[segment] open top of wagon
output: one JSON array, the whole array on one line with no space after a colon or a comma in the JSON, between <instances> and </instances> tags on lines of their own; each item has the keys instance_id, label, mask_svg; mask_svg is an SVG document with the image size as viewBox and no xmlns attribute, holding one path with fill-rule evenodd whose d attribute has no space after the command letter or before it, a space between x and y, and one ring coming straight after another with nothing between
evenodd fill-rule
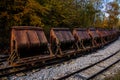
<instances>
[{"instance_id":1,"label":"open top of wagon","mask_svg":"<svg viewBox=\"0 0 120 80\"><path fill-rule=\"evenodd\" d=\"M47 40L45 35L43 29L39 27L25 26L14 26L16 27L12 27L11 32L11 53L9 59L9 60L11 63L14 62L28 60L28 58L30 62L30 57L37 57L35 58L34 59L34 60L38 60L37 61L46 59L50 57L51 56L53 56Z\"/></svg>"}]
</instances>

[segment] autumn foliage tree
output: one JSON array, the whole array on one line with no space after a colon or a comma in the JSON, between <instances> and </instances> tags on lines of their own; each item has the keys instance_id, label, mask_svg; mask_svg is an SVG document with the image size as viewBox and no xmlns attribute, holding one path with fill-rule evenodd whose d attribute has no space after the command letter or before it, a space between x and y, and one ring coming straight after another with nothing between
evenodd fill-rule
<instances>
[{"instance_id":1,"label":"autumn foliage tree","mask_svg":"<svg viewBox=\"0 0 120 80\"><path fill-rule=\"evenodd\" d=\"M106 11L109 15L108 19L109 18L108 24L110 28L115 28L116 24L117 25L119 17L118 19L118 15L120 14L119 10L120 12L120 8L118 4L119 3L113 2L109 2L106 6Z\"/></svg>"},{"instance_id":2,"label":"autumn foliage tree","mask_svg":"<svg viewBox=\"0 0 120 80\"><path fill-rule=\"evenodd\" d=\"M31 26L42 26L45 24L42 24L42 19L41 17L46 14L47 10L46 8L42 6L37 2L34 0L0 0L0 34L1 32L0 37L0 47L2 47L6 45L7 44L9 44L9 41L10 37L9 39L10 34L9 36L10 32L10 27L15 26L26 26L24 25Z\"/></svg>"}]
</instances>

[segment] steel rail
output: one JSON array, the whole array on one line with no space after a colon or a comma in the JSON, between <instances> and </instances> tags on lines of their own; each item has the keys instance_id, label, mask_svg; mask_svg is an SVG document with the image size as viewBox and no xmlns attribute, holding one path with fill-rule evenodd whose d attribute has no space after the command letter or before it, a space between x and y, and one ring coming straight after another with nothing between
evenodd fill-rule
<instances>
[{"instance_id":1,"label":"steel rail","mask_svg":"<svg viewBox=\"0 0 120 80\"><path fill-rule=\"evenodd\" d=\"M78 70L70 73L61 77L53 78L53 80L63 80L77 73L79 73L94 66L110 58L115 55L119 52L120 52L120 50L117 51L111 55L105 58L94 63L88 66ZM86 78L82 76L80 77L84 80L87 80L92 78L99 74L105 70L108 70L106 69L112 66L112 65L120 61L119 59L118 61L117 61L114 63L113 63L103 70L93 75L88 78Z\"/></svg>"}]
</instances>

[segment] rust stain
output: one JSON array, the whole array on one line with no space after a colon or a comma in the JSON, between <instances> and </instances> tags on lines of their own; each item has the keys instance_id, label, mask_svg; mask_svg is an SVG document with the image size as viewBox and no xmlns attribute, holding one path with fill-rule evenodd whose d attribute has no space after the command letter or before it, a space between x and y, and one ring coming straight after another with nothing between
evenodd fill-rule
<instances>
[{"instance_id":1,"label":"rust stain","mask_svg":"<svg viewBox=\"0 0 120 80\"><path fill-rule=\"evenodd\" d=\"M25 47L29 47L38 46L43 43L47 43L47 40L44 33L42 28L32 27L15 27L11 29L14 29L14 33L13 33L15 36L18 47L18 48Z\"/></svg>"},{"instance_id":2,"label":"rust stain","mask_svg":"<svg viewBox=\"0 0 120 80\"><path fill-rule=\"evenodd\" d=\"M81 29L77 28L76 31L76 32L78 35L78 36L81 40L86 39L90 39L90 37L87 31L87 29Z\"/></svg>"},{"instance_id":3,"label":"rust stain","mask_svg":"<svg viewBox=\"0 0 120 80\"><path fill-rule=\"evenodd\" d=\"M47 43L47 40L43 31L41 29L40 31L36 31L37 34L39 39L40 43Z\"/></svg>"},{"instance_id":4,"label":"rust stain","mask_svg":"<svg viewBox=\"0 0 120 80\"><path fill-rule=\"evenodd\" d=\"M67 42L74 41L75 40L72 34L68 28L54 28L52 29L55 34L57 39L61 42ZM54 35L54 37L55 37L55 36Z\"/></svg>"},{"instance_id":5,"label":"rust stain","mask_svg":"<svg viewBox=\"0 0 120 80\"><path fill-rule=\"evenodd\" d=\"M16 41L18 45L18 48L23 47L27 47L27 46L29 43L26 32L25 30L15 30L15 34L14 32L16 40Z\"/></svg>"},{"instance_id":6,"label":"rust stain","mask_svg":"<svg viewBox=\"0 0 120 80\"><path fill-rule=\"evenodd\" d=\"M89 31L93 34L91 34L93 38L98 38L99 36L97 32L92 30Z\"/></svg>"}]
</instances>

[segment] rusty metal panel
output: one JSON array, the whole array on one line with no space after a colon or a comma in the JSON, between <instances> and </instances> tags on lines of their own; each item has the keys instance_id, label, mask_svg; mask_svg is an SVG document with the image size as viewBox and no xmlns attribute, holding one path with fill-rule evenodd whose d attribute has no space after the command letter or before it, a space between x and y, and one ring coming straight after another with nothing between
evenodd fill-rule
<instances>
[{"instance_id":1,"label":"rusty metal panel","mask_svg":"<svg viewBox=\"0 0 120 80\"><path fill-rule=\"evenodd\" d=\"M78 38L82 40L85 39L90 39L90 37L88 33L86 28L76 28L75 30L77 35L79 35L76 37L80 37Z\"/></svg>"},{"instance_id":2,"label":"rusty metal panel","mask_svg":"<svg viewBox=\"0 0 120 80\"><path fill-rule=\"evenodd\" d=\"M99 35L95 32L97 31L91 31L93 39L94 38L99 37Z\"/></svg>"},{"instance_id":3,"label":"rusty metal panel","mask_svg":"<svg viewBox=\"0 0 120 80\"><path fill-rule=\"evenodd\" d=\"M75 40L72 34L68 28L53 28L53 30L55 34L57 39L61 42L67 42Z\"/></svg>"},{"instance_id":4,"label":"rusty metal panel","mask_svg":"<svg viewBox=\"0 0 120 80\"><path fill-rule=\"evenodd\" d=\"M11 28L14 29L15 33L14 32L15 38L19 49L19 47L30 47L38 45L36 46L38 46L42 43L47 43L47 40L43 31L41 28L35 27L22 26L20 27L15 27Z\"/></svg>"},{"instance_id":5,"label":"rusty metal panel","mask_svg":"<svg viewBox=\"0 0 120 80\"><path fill-rule=\"evenodd\" d=\"M105 35L105 36L109 36L109 32L106 30L104 31Z\"/></svg>"},{"instance_id":6,"label":"rusty metal panel","mask_svg":"<svg viewBox=\"0 0 120 80\"><path fill-rule=\"evenodd\" d=\"M66 40L62 33L64 33L62 31L58 31L58 34L56 35L60 35L56 37L59 37L60 42L65 42Z\"/></svg>"},{"instance_id":7,"label":"rusty metal panel","mask_svg":"<svg viewBox=\"0 0 120 80\"><path fill-rule=\"evenodd\" d=\"M117 31L113 30L113 34L117 34Z\"/></svg>"},{"instance_id":8,"label":"rusty metal panel","mask_svg":"<svg viewBox=\"0 0 120 80\"><path fill-rule=\"evenodd\" d=\"M109 31L109 35L113 35L113 30L109 30L108 33Z\"/></svg>"},{"instance_id":9,"label":"rusty metal panel","mask_svg":"<svg viewBox=\"0 0 120 80\"><path fill-rule=\"evenodd\" d=\"M99 37L98 33L97 33L95 28L90 28L88 31L93 38L95 38Z\"/></svg>"},{"instance_id":10,"label":"rusty metal panel","mask_svg":"<svg viewBox=\"0 0 120 80\"><path fill-rule=\"evenodd\" d=\"M99 32L101 37L106 37L106 34L105 29L99 28L98 31Z\"/></svg>"},{"instance_id":11,"label":"rusty metal panel","mask_svg":"<svg viewBox=\"0 0 120 80\"><path fill-rule=\"evenodd\" d=\"M34 46L35 45L39 45L40 43L39 39L36 32L33 30L29 30L25 33L27 33L30 44L30 45Z\"/></svg>"},{"instance_id":12,"label":"rusty metal panel","mask_svg":"<svg viewBox=\"0 0 120 80\"><path fill-rule=\"evenodd\" d=\"M27 47L27 46L29 43L29 41L25 30L16 30L15 33L15 37L17 42L18 48L21 47Z\"/></svg>"},{"instance_id":13,"label":"rusty metal panel","mask_svg":"<svg viewBox=\"0 0 120 80\"><path fill-rule=\"evenodd\" d=\"M103 37L104 37L104 35L101 31L100 33L100 36Z\"/></svg>"},{"instance_id":14,"label":"rusty metal panel","mask_svg":"<svg viewBox=\"0 0 120 80\"><path fill-rule=\"evenodd\" d=\"M20 58L28 57L32 56L41 55L46 55L46 53L49 54L48 46L47 45L48 43L45 35L42 28L35 27L25 26L20 26L18 27L13 27L12 29L11 44L11 52L13 51L12 48L12 47L15 43L15 48L13 49L17 50L18 53Z\"/></svg>"},{"instance_id":15,"label":"rusty metal panel","mask_svg":"<svg viewBox=\"0 0 120 80\"><path fill-rule=\"evenodd\" d=\"M86 32L88 31L84 31L82 32L85 37L85 39L90 39L90 37L88 33Z\"/></svg>"},{"instance_id":16,"label":"rusty metal panel","mask_svg":"<svg viewBox=\"0 0 120 80\"><path fill-rule=\"evenodd\" d=\"M85 39L86 38L84 32L82 31L78 31L78 36L79 34L80 39Z\"/></svg>"},{"instance_id":17,"label":"rusty metal panel","mask_svg":"<svg viewBox=\"0 0 120 80\"><path fill-rule=\"evenodd\" d=\"M108 30L107 32L109 36L113 34L111 30Z\"/></svg>"},{"instance_id":18,"label":"rusty metal panel","mask_svg":"<svg viewBox=\"0 0 120 80\"><path fill-rule=\"evenodd\" d=\"M98 30L100 33L101 37L106 37L114 34L114 30L110 30L102 29L98 29Z\"/></svg>"},{"instance_id":19,"label":"rusty metal panel","mask_svg":"<svg viewBox=\"0 0 120 80\"><path fill-rule=\"evenodd\" d=\"M108 35L107 34L105 31L102 31L102 33L104 37Z\"/></svg>"},{"instance_id":20,"label":"rusty metal panel","mask_svg":"<svg viewBox=\"0 0 120 80\"><path fill-rule=\"evenodd\" d=\"M60 42L61 42L65 41L60 31L54 31L56 35L56 36Z\"/></svg>"},{"instance_id":21,"label":"rusty metal panel","mask_svg":"<svg viewBox=\"0 0 120 80\"><path fill-rule=\"evenodd\" d=\"M67 31L67 33L71 41L74 41L75 40L71 32L69 31Z\"/></svg>"},{"instance_id":22,"label":"rusty metal panel","mask_svg":"<svg viewBox=\"0 0 120 80\"><path fill-rule=\"evenodd\" d=\"M107 34L105 30L102 30L101 32L103 37L106 37L107 35Z\"/></svg>"},{"instance_id":23,"label":"rusty metal panel","mask_svg":"<svg viewBox=\"0 0 120 80\"><path fill-rule=\"evenodd\" d=\"M97 32L100 37L104 37L104 35L101 30L98 29Z\"/></svg>"},{"instance_id":24,"label":"rusty metal panel","mask_svg":"<svg viewBox=\"0 0 120 80\"><path fill-rule=\"evenodd\" d=\"M43 31L41 30L36 30L36 32L38 36L40 43L47 43L48 42Z\"/></svg>"},{"instance_id":25,"label":"rusty metal panel","mask_svg":"<svg viewBox=\"0 0 120 80\"><path fill-rule=\"evenodd\" d=\"M61 31L62 36L64 37L65 41L70 41L69 36L67 33L69 31Z\"/></svg>"}]
</instances>

